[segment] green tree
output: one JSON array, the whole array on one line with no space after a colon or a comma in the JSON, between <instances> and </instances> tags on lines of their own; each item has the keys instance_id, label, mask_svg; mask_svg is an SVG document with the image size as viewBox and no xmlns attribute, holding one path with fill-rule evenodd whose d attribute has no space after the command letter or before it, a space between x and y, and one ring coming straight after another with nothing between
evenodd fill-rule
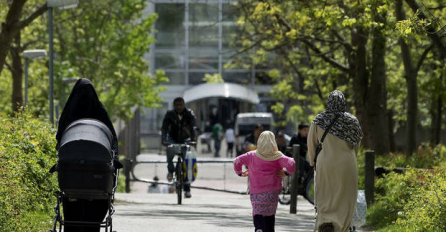
<instances>
[{"instance_id":1,"label":"green tree","mask_svg":"<svg viewBox=\"0 0 446 232\"><path fill-rule=\"evenodd\" d=\"M21 50L21 31L28 27L31 23L47 11L46 3L37 3L36 1L28 0L17 0L11 1L9 0L0 2L0 22L2 22L0 36L0 76L5 66L12 72L12 90L11 97L12 107L14 111L17 111L19 106L23 102L22 91L22 77L23 71L21 63L20 55L23 50ZM8 53L11 54L12 63L8 63L7 59Z\"/></svg>"},{"instance_id":2,"label":"green tree","mask_svg":"<svg viewBox=\"0 0 446 232\"><path fill-rule=\"evenodd\" d=\"M309 107L320 110L329 92L337 88L345 91L355 109L366 135L365 143L378 153L385 154L390 151L387 106L386 68L385 64L386 50L386 34L391 26L387 21L393 16L387 12L388 2L375 0L365 1L310 2L306 1L265 1L243 0L239 4L242 15L239 21L243 28L239 40L245 47L245 51L255 47L257 57L266 52L275 52L283 65L278 68L282 74L278 81L280 86L285 87L275 95L286 96L295 104L299 100L298 105L315 104ZM313 111L313 115L319 112ZM282 90L287 94L282 94Z\"/></svg>"},{"instance_id":3,"label":"green tree","mask_svg":"<svg viewBox=\"0 0 446 232\"><path fill-rule=\"evenodd\" d=\"M157 94L164 89L157 87L161 83L167 80L162 72L158 72L154 75L150 75L148 65L143 56L148 53L150 43L154 42L151 29L153 24L156 19L156 15L144 15L145 1L141 0L128 0L124 1L108 0L100 0L92 2L80 2L79 8L61 11L55 8L54 15L54 50L55 54L54 65L55 91L54 95L57 102L62 108L71 88L63 82L63 78L88 78L93 82L100 98L111 115L124 119L132 117L132 108L136 106L141 107L155 107L161 100ZM19 88L20 99L12 102L21 102L23 70L21 71L21 54L25 49L48 48L48 38L47 17L40 17L28 28L21 31L21 40L14 44L7 62L14 78L20 81ZM29 101L29 108L36 114L48 114L48 71L44 60L30 62ZM12 94L10 88L3 83L0 95L5 96ZM0 77L5 80L8 76L3 73Z\"/></svg>"},{"instance_id":4,"label":"green tree","mask_svg":"<svg viewBox=\"0 0 446 232\"><path fill-rule=\"evenodd\" d=\"M435 0L423 1L420 6L415 0L396 1L380 0L354 1L323 1L319 2L297 1L246 0L238 2L240 32L236 39L236 44L243 46L241 53L248 52L256 66L267 63L276 68L270 71L270 75L276 82L271 95L279 102L272 108L289 121L309 121L319 112L324 109L325 100L331 90L339 89L345 92L352 110L358 117L365 133L363 144L367 147L373 148L377 154L385 154L395 147L393 133L400 127L406 127L407 155L412 154L416 149L416 136L419 126L431 128L431 141L438 144L442 120L441 114L446 96L441 89L445 85L443 77L445 73L444 62L446 8L443 1ZM406 18L404 3L409 10Z\"/></svg>"},{"instance_id":5,"label":"green tree","mask_svg":"<svg viewBox=\"0 0 446 232\"><path fill-rule=\"evenodd\" d=\"M108 0L101 0L82 4L78 9L60 12L56 18L55 39L58 58L55 63L55 81L60 90L56 93L57 99L62 99L63 91L67 91L62 87L62 78L71 77L88 78L93 82L100 98L110 114L126 120L132 116L132 107L154 107L161 101L157 94L164 89L156 86L168 79L164 77L164 72L159 71L154 75L149 74L148 64L144 57L149 51L149 45L156 41L151 34L152 25L157 18L157 14L145 15L144 10L146 5L144 0L128 0L124 1Z\"/></svg>"}]
</instances>

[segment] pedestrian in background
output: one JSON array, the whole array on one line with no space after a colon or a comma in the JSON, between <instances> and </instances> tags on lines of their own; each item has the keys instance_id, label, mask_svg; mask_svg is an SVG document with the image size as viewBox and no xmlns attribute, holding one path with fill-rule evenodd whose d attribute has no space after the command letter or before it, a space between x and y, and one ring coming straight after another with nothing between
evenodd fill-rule
<instances>
[{"instance_id":1,"label":"pedestrian in background","mask_svg":"<svg viewBox=\"0 0 446 232\"><path fill-rule=\"evenodd\" d=\"M315 227L314 231L325 232L348 232L354 212L357 199L358 187L358 173L356 161L356 152L363 134L358 119L346 111L346 99L341 91L335 90L330 95L327 102L326 111L317 115L310 127L308 138L308 149L311 167L315 165L316 148L320 143L325 131L329 130L322 143L322 149L317 157L315 180L315 204L317 208L317 213Z\"/></svg>"},{"instance_id":2,"label":"pedestrian in background","mask_svg":"<svg viewBox=\"0 0 446 232\"><path fill-rule=\"evenodd\" d=\"M164 191L158 183L159 179L158 176L156 176L153 178L153 182L149 184L148 189L148 193L167 193L167 190L166 192L162 192Z\"/></svg>"},{"instance_id":3,"label":"pedestrian in background","mask_svg":"<svg viewBox=\"0 0 446 232\"><path fill-rule=\"evenodd\" d=\"M218 157L220 156L219 154L221 146L221 141L223 137L223 128L220 123L216 123L213 127L212 137L214 141L214 146L215 152L214 157Z\"/></svg>"},{"instance_id":4,"label":"pedestrian in background","mask_svg":"<svg viewBox=\"0 0 446 232\"><path fill-rule=\"evenodd\" d=\"M252 211L255 232L275 232L275 216L278 203L279 195L282 189L282 183L281 179L288 173L293 173L295 169L295 161L291 158L285 156L278 150L274 134L270 131L265 131L260 134L257 143L257 149L246 153L238 157L234 161L234 171L240 176L244 177L249 176L250 198L253 210ZM250 170L242 173L242 168L244 164ZM283 169L285 167L286 173Z\"/></svg>"},{"instance_id":5,"label":"pedestrian in background","mask_svg":"<svg viewBox=\"0 0 446 232\"><path fill-rule=\"evenodd\" d=\"M306 159L307 150L307 138L309 130L309 124L304 122L303 122L298 125L298 133L295 134L291 139L289 145L289 147L293 147L294 144L298 144L300 147L300 156Z\"/></svg>"},{"instance_id":6,"label":"pedestrian in background","mask_svg":"<svg viewBox=\"0 0 446 232\"><path fill-rule=\"evenodd\" d=\"M280 150L283 154L288 155L286 154L287 150L286 140L284 136L285 135L283 131L278 131L276 135L276 141L279 152Z\"/></svg>"},{"instance_id":7,"label":"pedestrian in background","mask_svg":"<svg viewBox=\"0 0 446 232\"><path fill-rule=\"evenodd\" d=\"M228 157L232 157L233 153L233 147L235 139L235 134L233 129L231 128L233 127L228 127L225 133L225 135L227 144L227 148L226 155Z\"/></svg>"}]
</instances>

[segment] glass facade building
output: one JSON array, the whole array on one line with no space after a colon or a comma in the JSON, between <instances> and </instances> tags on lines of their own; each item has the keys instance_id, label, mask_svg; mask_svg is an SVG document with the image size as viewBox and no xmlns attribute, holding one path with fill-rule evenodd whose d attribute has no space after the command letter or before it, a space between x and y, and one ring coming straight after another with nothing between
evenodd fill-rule
<instances>
[{"instance_id":1,"label":"glass facade building","mask_svg":"<svg viewBox=\"0 0 446 232\"><path fill-rule=\"evenodd\" d=\"M225 82L234 83L246 86L255 91L261 96L261 103L252 109L256 111L268 111L271 100L267 94L271 88L270 78L265 78L268 68L231 69L225 68L225 64L231 61L232 56L238 55L239 47L235 47L233 41L238 28L237 23L238 17L232 0L152 0L148 2L147 13L155 13L159 16L154 27L155 31L154 36L158 42L151 44L150 53L146 55L151 71L164 70L170 81L166 84L167 90L160 95L165 99L162 108L152 109L147 109L145 114L141 114L141 135L150 134L160 130L163 117L166 111L173 108L172 103L173 99L182 95L184 91L192 86L205 83L203 79L206 74L220 73ZM218 107L222 102L217 99L210 99L203 103L205 108L211 106ZM209 112L197 112L193 111L198 117ZM205 116L201 116L198 121L203 121ZM250 63L248 58L246 64Z\"/></svg>"}]
</instances>

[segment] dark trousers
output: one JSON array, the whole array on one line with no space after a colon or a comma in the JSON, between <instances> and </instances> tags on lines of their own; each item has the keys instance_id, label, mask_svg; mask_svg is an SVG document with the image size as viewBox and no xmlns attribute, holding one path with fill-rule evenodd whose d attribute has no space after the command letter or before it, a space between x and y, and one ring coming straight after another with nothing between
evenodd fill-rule
<instances>
[{"instance_id":1,"label":"dark trousers","mask_svg":"<svg viewBox=\"0 0 446 232\"><path fill-rule=\"evenodd\" d=\"M269 216L258 215L254 215L253 220L255 228L255 232L256 231L260 229L264 232L275 232L275 228L274 230L275 224L275 215Z\"/></svg>"},{"instance_id":2,"label":"dark trousers","mask_svg":"<svg viewBox=\"0 0 446 232\"><path fill-rule=\"evenodd\" d=\"M228 153L230 158L231 156L232 158L233 151L233 147L234 143L232 142L228 142L227 145L227 150L226 154L228 158Z\"/></svg>"},{"instance_id":3,"label":"dark trousers","mask_svg":"<svg viewBox=\"0 0 446 232\"><path fill-rule=\"evenodd\" d=\"M172 157L167 156L168 170L169 173L173 173L175 170L175 166L173 162L173 157L174 159L173 155ZM184 183L184 191L189 192L190 190L190 184L186 183Z\"/></svg>"},{"instance_id":4,"label":"dark trousers","mask_svg":"<svg viewBox=\"0 0 446 232\"><path fill-rule=\"evenodd\" d=\"M173 161L174 156L169 157L167 154L167 164L168 172L170 173L174 173L175 171L175 167ZM168 135L166 141L173 144L177 144L178 143L169 136ZM186 183L184 183L184 191L189 192L190 190L190 184ZM188 141L187 141L185 142L190 142Z\"/></svg>"},{"instance_id":5,"label":"dark trousers","mask_svg":"<svg viewBox=\"0 0 446 232\"><path fill-rule=\"evenodd\" d=\"M215 152L214 157L219 157L220 148L221 146L221 140L214 139L214 146Z\"/></svg>"}]
</instances>

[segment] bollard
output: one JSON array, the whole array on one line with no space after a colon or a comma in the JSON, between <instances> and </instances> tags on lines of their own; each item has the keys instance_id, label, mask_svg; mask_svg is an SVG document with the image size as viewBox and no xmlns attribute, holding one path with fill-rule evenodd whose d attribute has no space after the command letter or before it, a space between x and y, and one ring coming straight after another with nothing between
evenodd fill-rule
<instances>
[{"instance_id":1,"label":"bollard","mask_svg":"<svg viewBox=\"0 0 446 232\"><path fill-rule=\"evenodd\" d=\"M124 167L125 183L125 191L126 193L130 193L130 174L133 164L133 160L126 158L124 163Z\"/></svg>"},{"instance_id":2,"label":"bollard","mask_svg":"<svg viewBox=\"0 0 446 232\"><path fill-rule=\"evenodd\" d=\"M293 174L291 185L290 200L290 214L296 214L297 212L297 202L298 188L299 168L299 166L300 146L298 144L294 144L293 147L293 157L295 161L295 171Z\"/></svg>"},{"instance_id":3,"label":"bollard","mask_svg":"<svg viewBox=\"0 0 446 232\"><path fill-rule=\"evenodd\" d=\"M375 172L374 168L375 164L374 155L374 151L366 151L365 154L365 195L366 199L367 207L371 206L374 202L374 190Z\"/></svg>"}]
</instances>

